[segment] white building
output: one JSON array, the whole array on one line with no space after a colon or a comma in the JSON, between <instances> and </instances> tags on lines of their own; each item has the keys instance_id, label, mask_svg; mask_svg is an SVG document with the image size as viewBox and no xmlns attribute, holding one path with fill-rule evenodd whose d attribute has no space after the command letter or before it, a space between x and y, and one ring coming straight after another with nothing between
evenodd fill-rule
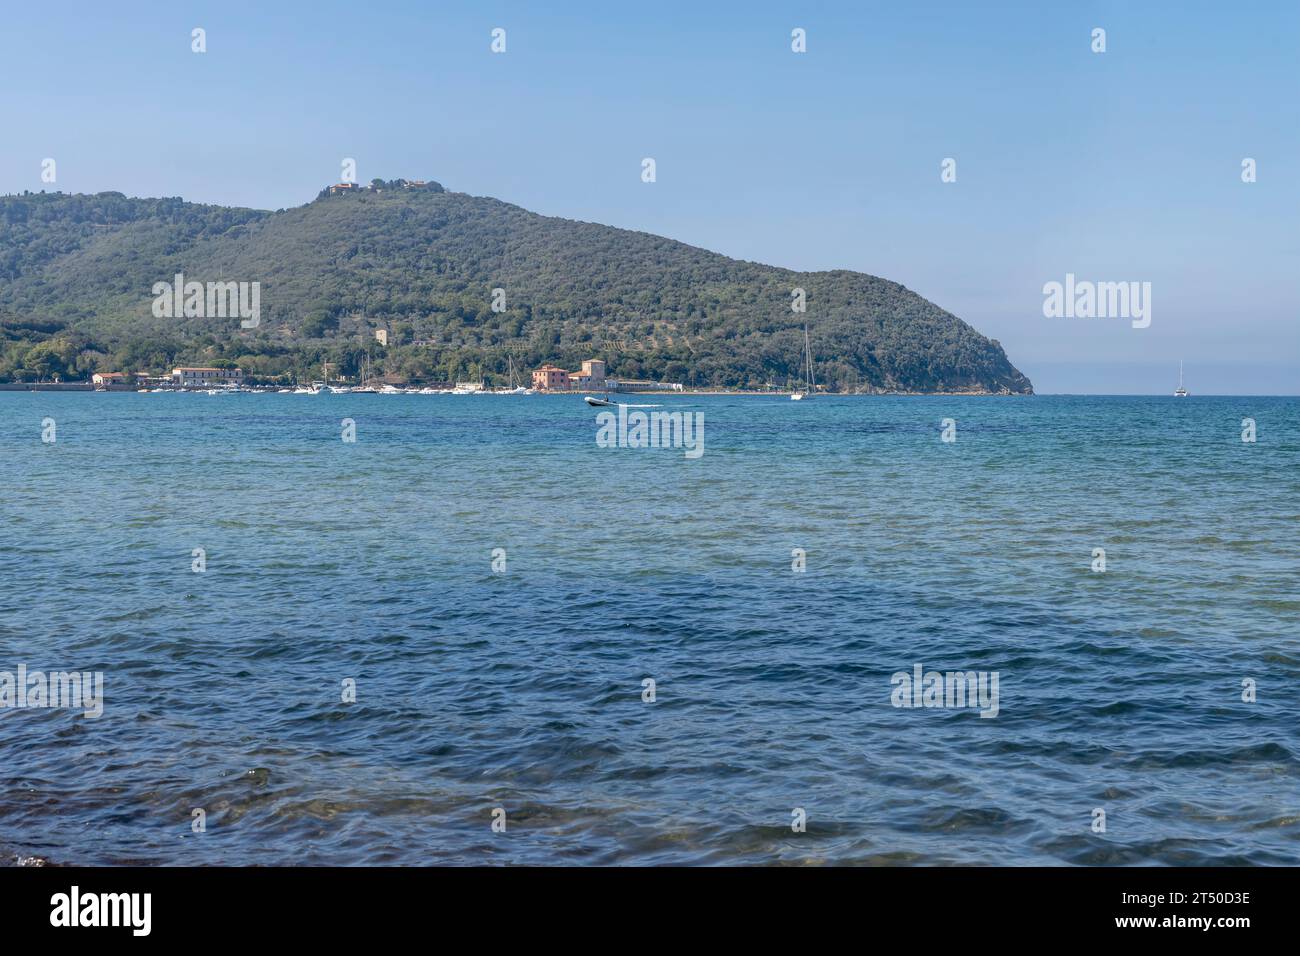
<instances>
[{"instance_id":1,"label":"white building","mask_svg":"<svg viewBox=\"0 0 1300 956\"><path fill-rule=\"evenodd\" d=\"M173 384L182 387L202 387L206 388L221 385L243 385L243 371L237 368L191 367L178 367L173 369L171 377Z\"/></svg>"}]
</instances>

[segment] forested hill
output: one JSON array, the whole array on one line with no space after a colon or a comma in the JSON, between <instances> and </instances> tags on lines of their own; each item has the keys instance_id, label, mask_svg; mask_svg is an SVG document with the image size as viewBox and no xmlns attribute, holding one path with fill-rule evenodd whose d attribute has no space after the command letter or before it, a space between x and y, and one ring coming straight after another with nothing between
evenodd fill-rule
<instances>
[{"instance_id":1,"label":"forested hill","mask_svg":"<svg viewBox=\"0 0 1300 956\"><path fill-rule=\"evenodd\" d=\"M736 260L655 235L538 215L504 202L397 181L334 196L327 190L307 206L270 212L121 195L22 194L0 198L0 379L84 378L96 370L131 371L232 360L258 378L318 377L323 359L345 375L356 374L368 353L374 370L394 380L451 380L503 376L509 354L521 370L550 361L572 369L585 358L603 358L616 377L679 381L692 386L761 386L801 378L804 320L808 322L818 380L845 391L1032 391L1029 381L1010 364L1000 345L898 283L852 271L800 272ZM260 282L260 325L242 330L238 318L155 318L153 286L181 272L187 281ZM806 290L806 314L791 311L793 289ZM374 341L379 327L389 331L387 348Z\"/></svg>"}]
</instances>

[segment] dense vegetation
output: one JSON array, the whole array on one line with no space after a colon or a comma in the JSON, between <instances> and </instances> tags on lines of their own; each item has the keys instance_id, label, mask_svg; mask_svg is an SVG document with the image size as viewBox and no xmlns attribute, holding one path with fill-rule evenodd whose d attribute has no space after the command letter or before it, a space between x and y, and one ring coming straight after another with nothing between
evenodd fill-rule
<instances>
[{"instance_id":1,"label":"dense vegetation","mask_svg":"<svg viewBox=\"0 0 1300 956\"><path fill-rule=\"evenodd\" d=\"M322 360L348 377L357 375L368 355L373 373L395 381L504 380L508 354L521 371L549 361L571 368L590 356L606 359L612 376L678 381L691 385L758 387L801 379L803 320L809 323L818 380L846 390L1031 390L999 346L942 309L893 282L851 271L802 273L736 260L654 235L541 216L497 200L444 191L436 182L414 189L395 179L352 194L322 196L302 207L272 212L192 204L176 199L132 199L117 193L74 195L39 193L0 197L0 380L81 379L96 371L162 371L176 364L236 363L257 380L318 379ZM177 274L199 281L259 281L262 320L256 329L242 330L237 318L155 318L152 286ZM796 286L807 290L807 315L792 313L791 294ZM504 311L493 311L493 288L504 289ZM377 327L390 332L387 348L373 340Z\"/></svg>"}]
</instances>

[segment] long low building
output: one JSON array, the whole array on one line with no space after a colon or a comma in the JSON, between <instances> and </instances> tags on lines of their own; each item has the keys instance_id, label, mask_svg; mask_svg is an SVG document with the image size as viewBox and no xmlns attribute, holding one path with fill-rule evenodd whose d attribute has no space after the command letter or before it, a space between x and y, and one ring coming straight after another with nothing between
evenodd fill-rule
<instances>
[{"instance_id":1,"label":"long low building","mask_svg":"<svg viewBox=\"0 0 1300 956\"><path fill-rule=\"evenodd\" d=\"M683 383L656 382L635 380L621 380L607 379L606 383L610 391L623 392L654 391L684 391Z\"/></svg>"},{"instance_id":2,"label":"long low building","mask_svg":"<svg viewBox=\"0 0 1300 956\"><path fill-rule=\"evenodd\" d=\"M243 385L243 371L237 368L193 367L177 367L172 370L172 384L184 387L210 387L218 385Z\"/></svg>"}]
</instances>

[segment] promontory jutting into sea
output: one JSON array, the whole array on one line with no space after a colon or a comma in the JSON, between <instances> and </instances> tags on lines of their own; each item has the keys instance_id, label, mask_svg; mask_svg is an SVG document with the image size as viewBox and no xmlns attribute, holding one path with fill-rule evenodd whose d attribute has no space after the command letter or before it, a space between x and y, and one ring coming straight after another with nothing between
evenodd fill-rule
<instances>
[{"instance_id":1,"label":"promontory jutting into sea","mask_svg":"<svg viewBox=\"0 0 1300 956\"><path fill-rule=\"evenodd\" d=\"M333 184L303 208L269 212L101 194L28 193L0 198L0 230L22 231L15 277L0 286L0 311L30 317L13 323L0 363L0 387L93 386L107 390L252 388L320 391L331 388L481 392L582 390L809 392L852 394L949 393L1031 394L1033 388L998 346L952 314L892 281L854 272L798 272L736 260L650 234L537 215L498 200L448 191L435 181L401 180Z\"/></svg>"}]
</instances>

